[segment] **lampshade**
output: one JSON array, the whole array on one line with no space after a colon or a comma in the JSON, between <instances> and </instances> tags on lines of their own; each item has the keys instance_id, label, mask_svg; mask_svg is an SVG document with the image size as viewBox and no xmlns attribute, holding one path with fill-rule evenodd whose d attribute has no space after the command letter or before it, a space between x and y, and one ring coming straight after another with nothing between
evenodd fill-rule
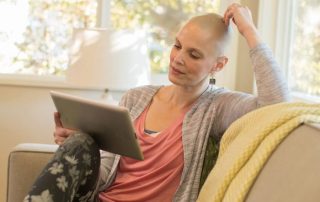
<instances>
[{"instance_id":1,"label":"lampshade","mask_svg":"<svg viewBox=\"0 0 320 202\"><path fill-rule=\"evenodd\" d=\"M107 88L113 90L126 90L141 85L149 84L150 78L150 72L149 61L147 51L146 35L140 31L127 31L129 30L116 31L109 29L75 29L74 32L71 44L69 58L69 66L66 75L67 82L81 86L90 87Z\"/></svg>"}]
</instances>

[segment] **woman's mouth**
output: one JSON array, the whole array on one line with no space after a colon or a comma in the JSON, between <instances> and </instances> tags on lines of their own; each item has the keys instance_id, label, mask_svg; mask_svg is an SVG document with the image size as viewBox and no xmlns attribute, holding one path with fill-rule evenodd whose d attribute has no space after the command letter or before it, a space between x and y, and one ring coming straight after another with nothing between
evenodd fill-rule
<instances>
[{"instance_id":1,"label":"woman's mouth","mask_svg":"<svg viewBox=\"0 0 320 202\"><path fill-rule=\"evenodd\" d=\"M171 67L172 73L177 75L178 74L186 74L181 71L172 66Z\"/></svg>"}]
</instances>

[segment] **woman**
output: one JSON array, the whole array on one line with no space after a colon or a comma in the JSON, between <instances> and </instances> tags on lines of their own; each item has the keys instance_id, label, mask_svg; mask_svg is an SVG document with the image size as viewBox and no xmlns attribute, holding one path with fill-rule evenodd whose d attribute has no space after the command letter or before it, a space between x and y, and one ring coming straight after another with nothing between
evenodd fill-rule
<instances>
[{"instance_id":1,"label":"woman","mask_svg":"<svg viewBox=\"0 0 320 202\"><path fill-rule=\"evenodd\" d=\"M223 17L213 14L206 15L193 18L178 32L175 43L172 48L170 58L169 79L173 84L169 86L146 86L130 90L125 94L119 104L129 109L145 159L143 162L101 151L101 158L94 142L88 135L79 133L63 128L57 113L55 114L56 130L54 134L56 143L61 145L54 158L47 166L35 183L25 201L32 201L42 197L52 201L87 201L90 197L100 201L195 201L199 191L200 177L202 170L204 157L209 136L214 138L218 142L226 129L232 122L246 113L258 107L287 100L288 93L285 81L281 76L281 72L268 47L264 45L253 23L249 9L238 4L232 4L228 8ZM219 88L213 87L213 81L210 77L222 69L229 60L222 53L228 37L228 28L230 19L235 24L240 33L246 40L250 49L250 56L252 61L257 82L258 96L234 92Z\"/></svg>"}]
</instances>

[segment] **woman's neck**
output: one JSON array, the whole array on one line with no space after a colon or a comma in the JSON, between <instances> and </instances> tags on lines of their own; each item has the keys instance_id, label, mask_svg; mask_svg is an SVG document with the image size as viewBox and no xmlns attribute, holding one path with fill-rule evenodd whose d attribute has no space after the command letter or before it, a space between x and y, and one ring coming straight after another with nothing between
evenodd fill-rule
<instances>
[{"instance_id":1,"label":"woman's neck","mask_svg":"<svg viewBox=\"0 0 320 202\"><path fill-rule=\"evenodd\" d=\"M209 87L207 83L197 86L193 87L189 86L187 87L175 85L168 86L166 91L163 91L164 93L161 97L170 103L170 105L183 109L188 107L198 99L207 89Z\"/></svg>"}]
</instances>

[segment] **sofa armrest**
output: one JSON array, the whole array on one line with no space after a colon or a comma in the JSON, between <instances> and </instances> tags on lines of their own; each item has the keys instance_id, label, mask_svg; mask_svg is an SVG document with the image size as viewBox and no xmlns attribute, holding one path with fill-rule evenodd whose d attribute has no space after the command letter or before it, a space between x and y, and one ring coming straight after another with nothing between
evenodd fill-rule
<instances>
[{"instance_id":1,"label":"sofa armrest","mask_svg":"<svg viewBox=\"0 0 320 202\"><path fill-rule=\"evenodd\" d=\"M254 183L247 195L246 202L266 201L279 202L285 201L296 202L304 201L305 202L315 202L319 201L320 195L320 133L320 124L304 124L292 131L290 135L281 143L269 158Z\"/></svg>"},{"instance_id":2,"label":"sofa armrest","mask_svg":"<svg viewBox=\"0 0 320 202\"><path fill-rule=\"evenodd\" d=\"M13 149L10 153L8 161L8 166L7 189L7 202L13 202L22 201L31 187L36 178L40 173L44 167L49 161L52 157L54 152L56 151L58 147L57 145L41 144L35 144L27 143L25 144L20 144L13 148Z\"/></svg>"}]
</instances>

